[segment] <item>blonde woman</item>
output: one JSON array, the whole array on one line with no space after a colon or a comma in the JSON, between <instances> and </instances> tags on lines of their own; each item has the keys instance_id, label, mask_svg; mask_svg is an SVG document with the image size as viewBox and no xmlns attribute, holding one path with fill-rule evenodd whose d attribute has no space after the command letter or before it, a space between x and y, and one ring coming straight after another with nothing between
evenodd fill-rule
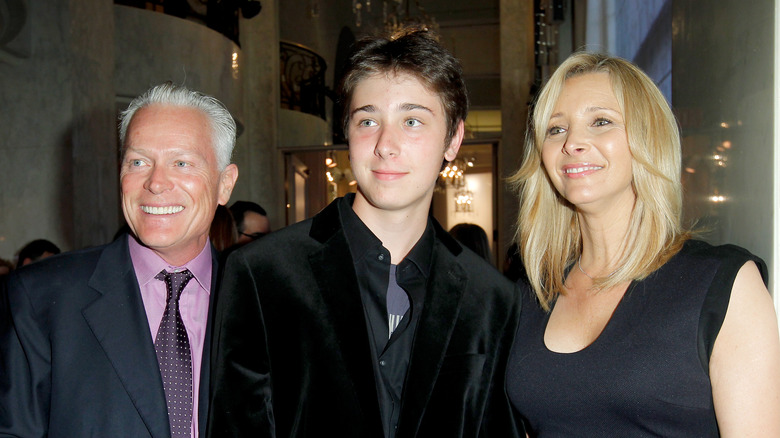
<instances>
[{"instance_id":1,"label":"blonde woman","mask_svg":"<svg viewBox=\"0 0 780 438\"><path fill-rule=\"evenodd\" d=\"M512 178L521 198L517 238L534 296L526 296L519 335L511 353L506 390L530 436L780 436L780 340L772 302L765 285L767 271L763 261L741 248L730 245L715 247L693 239L681 225L680 142L677 123L661 92L641 70L623 59L578 52L564 62L541 91L535 105L522 166Z\"/></svg>"}]
</instances>

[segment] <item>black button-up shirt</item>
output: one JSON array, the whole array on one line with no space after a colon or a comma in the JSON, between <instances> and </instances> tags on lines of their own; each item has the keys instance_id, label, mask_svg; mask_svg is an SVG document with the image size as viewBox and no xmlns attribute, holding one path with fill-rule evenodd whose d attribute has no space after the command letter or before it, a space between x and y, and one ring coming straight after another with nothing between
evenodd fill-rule
<instances>
[{"instance_id":1,"label":"black button-up shirt","mask_svg":"<svg viewBox=\"0 0 780 438\"><path fill-rule=\"evenodd\" d=\"M396 281L409 297L410 307L389 339L389 332L386 299L391 259L389 252L382 243L359 218L352 209L355 194L349 194L338 203L341 221L350 249L359 285L366 322L375 356L374 367L381 414L386 437L393 438L399 418L401 401L415 333L422 309L431 267L434 238L434 232L430 219L422 236L409 253L396 267Z\"/></svg>"}]
</instances>

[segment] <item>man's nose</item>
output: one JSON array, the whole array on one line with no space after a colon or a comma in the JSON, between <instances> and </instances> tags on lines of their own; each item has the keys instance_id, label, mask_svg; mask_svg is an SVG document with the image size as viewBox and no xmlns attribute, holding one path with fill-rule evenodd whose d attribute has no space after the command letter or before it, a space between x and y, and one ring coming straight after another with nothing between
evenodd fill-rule
<instances>
[{"instance_id":1,"label":"man's nose","mask_svg":"<svg viewBox=\"0 0 780 438\"><path fill-rule=\"evenodd\" d=\"M170 189L172 186L168 170L161 166L157 165L153 165L150 171L147 179L145 183L144 188L155 194L158 194Z\"/></svg>"}]
</instances>

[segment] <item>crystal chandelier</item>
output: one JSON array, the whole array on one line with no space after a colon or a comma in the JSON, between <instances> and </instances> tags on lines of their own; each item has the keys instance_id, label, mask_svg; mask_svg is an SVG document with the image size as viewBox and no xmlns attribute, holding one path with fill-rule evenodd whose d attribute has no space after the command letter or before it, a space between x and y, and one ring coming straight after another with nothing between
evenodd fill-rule
<instances>
[{"instance_id":1,"label":"crystal chandelier","mask_svg":"<svg viewBox=\"0 0 780 438\"><path fill-rule=\"evenodd\" d=\"M425 10L421 5L419 0L414 0L417 15L412 14L411 7L412 0L352 0L352 9L355 16L355 26L362 27L364 20L364 15L369 18L376 3L381 1L382 18L382 22L385 32L392 34L403 28L410 27L414 27L426 29L438 33L439 26L434 18L428 15Z\"/></svg>"},{"instance_id":2,"label":"crystal chandelier","mask_svg":"<svg viewBox=\"0 0 780 438\"><path fill-rule=\"evenodd\" d=\"M455 212L462 212L466 213L473 212L473 194L470 190L464 189L459 189L455 194Z\"/></svg>"},{"instance_id":3,"label":"crystal chandelier","mask_svg":"<svg viewBox=\"0 0 780 438\"><path fill-rule=\"evenodd\" d=\"M472 168L474 165L474 159L472 158L467 159L458 158L448 163L440 173L440 183L444 186L450 186L457 189L463 187L465 184L464 173L468 168Z\"/></svg>"}]
</instances>

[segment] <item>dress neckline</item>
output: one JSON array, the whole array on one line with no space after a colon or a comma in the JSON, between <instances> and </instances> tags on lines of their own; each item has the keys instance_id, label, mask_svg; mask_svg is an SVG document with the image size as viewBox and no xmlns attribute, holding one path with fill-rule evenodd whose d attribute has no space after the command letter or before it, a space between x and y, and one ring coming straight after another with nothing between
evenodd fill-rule
<instances>
[{"instance_id":1,"label":"dress neckline","mask_svg":"<svg viewBox=\"0 0 780 438\"><path fill-rule=\"evenodd\" d=\"M632 291L638 283L636 280L630 282L605 325L593 341L578 350L569 352L562 352L553 350L546 344L545 337L551 316L557 303L557 299L553 302L549 311L545 313L544 317L543 330L541 330L541 342L543 349L551 354L558 355L567 355L571 356L586 352L598 344L614 330L611 328L620 323L622 315L628 305L624 304L627 300Z\"/></svg>"}]
</instances>

